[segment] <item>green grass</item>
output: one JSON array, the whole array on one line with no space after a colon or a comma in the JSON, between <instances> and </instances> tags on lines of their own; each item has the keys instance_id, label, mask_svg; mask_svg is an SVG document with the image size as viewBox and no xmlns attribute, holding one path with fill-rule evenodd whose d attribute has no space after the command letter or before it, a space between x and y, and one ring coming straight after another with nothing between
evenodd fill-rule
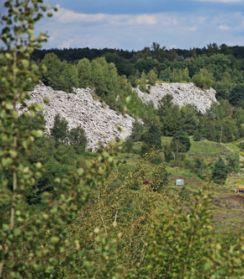
<instances>
[{"instance_id":1,"label":"green grass","mask_svg":"<svg viewBox=\"0 0 244 279\"><path fill-rule=\"evenodd\" d=\"M231 143L226 143L224 144L227 148L233 152L241 154L240 155L240 161L244 161L244 151L240 149L239 144L239 143L243 141L243 138L239 140Z\"/></svg>"},{"instance_id":2,"label":"green grass","mask_svg":"<svg viewBox=\"0 0 244 279\"><path fill-rule=\"evenodd\" d=\"M203 157L208 158L215 157L217 156L230 154L232 152L239 152L240 150L237 145L237 143L233 143L227 144L218 143L207 140L195 141L191 138L191 147L187 154L190 157L196 157L201 158ZM161 140L163 146L166 145L170 144L172 137L162 137Z\"/></svg>"},{"instance_id":3,"label":"green grass","mask_svg":"<svg viewBox=\"0 0 244 279\"><path fill-rule=\"evenodd\" d=\"M192 156L203 157L215 157L221 155L226 155L230 153L231 152L227 147L220 143L212 142L207 140L203 140L201 141L191 141L191 147L189 153L188 151L188 155Z\"/></svg>"},{"instance_id":4,"label":"green grass","mask_svg":"<svg viewBox=\"0 0 244 279\"><path fill-rule=\"evenodd\" d=\"M239 199L237 194L234 193L234 189L239 185L244 185L244 176L240 174L231 174L224 185L217 185L201 179L193 172L185 167L183 161L181 166L173 166L171 161L166 168L169 174L169 183L167 187L169 191L177 192L183 187L175 186L175 180L182 177L185 181L185 187L186 191L194 192L203 187L208 185L207 189L213 197L213 214L215 230L220 233L224 233L228 231L235 230L237 231L242 229L244 225L244 197ZM206 140L198 141L193 141L191 138L191 148L186 154L186 159L191 161L197 158L202 159L208 163L210 169L212 164L219 156L225 156L231 153L240 153L240 150L238 146L239 141L231 143L217 143ZM145 169L147 174L149 175L154 171L155 166L137 154L124 153L120 155L120 159L126 160L126 164L122 167L122 171L126 172L135 170L139 164ZM172 137L162 137L161 140L163 146L170 143ZM138 142L134 143L133 150L139 153L142 143Z\"/></svg>"}]
</instances>

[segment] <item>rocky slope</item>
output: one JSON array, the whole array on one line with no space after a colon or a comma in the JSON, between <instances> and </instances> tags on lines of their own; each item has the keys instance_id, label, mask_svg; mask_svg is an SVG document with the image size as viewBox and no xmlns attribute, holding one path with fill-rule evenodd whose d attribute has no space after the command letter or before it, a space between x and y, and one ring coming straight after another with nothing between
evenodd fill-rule
<instances>
[{"instance_id":1,"label":"rocky slope","mask_svg":"<svg viewBox=\"0 0 244 279\"><path fill-rule=\"evenodd\" d=\"M152 103L157 108L162 98L168 94L173 97L173 102L181 107L189 104L195 106L198 111L204 113L210 108L213 103L217 102L216 97L216 93L215 89L203 90L197 87L192 83L161 83L163 84L158 84L150 88L150 93L141 92L137 87L136 91L139 97L143 102L148 103Z\"/></svg>"},{"instance_id":2,"label":"rocky slope","mask_svg":"<svg viewBox=\"0 0 244 279\"><path fill-rule=\"evenodd\" d=\"M67 120L70 129L80 127L84 129L88 142L87 149L96 150L99 145L104 145L117 138L124 140L131 135L133 124L135 120L131 117L127 115L123 115L111 109L105 104L94 98L92 89L74 89L74 93L67 93L63 91L56 91L49 87L39 84L30 94L31 98L29 104L33 102L39 103L43 105L43 112L46 123L46 129L48 134L53 126L55 115L59 114ZM202 113L206 112L216 100L216 93L214 89L206 90L200 89L191 83L163 83L152 86L149 94L141 92L139 89L135 89L140 99L146 103L153 103L156 108L161 99L168 94L172 95L174 103L183 106L189 104L193 105Z\"/></svg>"},{"instance_id":3,"label":"rocky slope","mask_svg":"<svg viewBox=\"0 0 244 279\"><path fill-rule=\"evenodd\" d=\"M74 89L74 93L68 93L61 91L56 91L49 87L42 85L37 85L30 94L31 96L29 103L34 102L43 104L43 112L46 123L47 133L53 127L55 115L59 114L67 120L70 129L73 128L80 127L84 129L88 142L87 148L94 150L101 144L104 145L117 138L122 139L126 139L131 134L133 126L134 119L127 115L124 116L111 109L106 105L94 99L92 95L92 90L88 89ZM48 103L43 102L48 98Z\"/></svg>"}]
</instances>

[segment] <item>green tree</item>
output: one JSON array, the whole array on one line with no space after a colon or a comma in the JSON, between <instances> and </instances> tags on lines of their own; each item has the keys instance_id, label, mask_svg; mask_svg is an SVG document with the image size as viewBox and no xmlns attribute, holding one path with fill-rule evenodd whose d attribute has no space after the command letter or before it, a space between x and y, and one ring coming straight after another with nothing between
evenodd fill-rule
<instances>
[{"instance_id":1,"label":"green tree","mask_svg":"<svg viewBox=\"0 0 244 279\"><path fill-rule=\"evenodd\" d=\"M79 127L78 127L70 130L68 134L68 140L70 144L74 147L77 152L84 152L86 148L87 143L87 139L85 133L83 129Z\"/></svg>"},{"instance_id":2,"label":"green tree","mask_svg":"<svg viewBox=\"0 0 244 279\"><path fill-rule=\"evenodd\" d=\"M1 19L2 26L0 36L4 51L0 55L0 60L5 66L0 68L0 85L1 89L0 104L1 109L0 120L0 144L1 148L0 157L0 166L1 180L0 184L1 198L0 197L1 206L4 205L5 209L0 218L1 229L0 230L0 278L21 278L20 268L16 268L19 262L15 262L15 256L21 254L20 240L19 239L23 234L21 227L28 219L30 212L24 209L23 191L32 187L40 176L42 165L38 162L31 166L23 158L32 144L37 138L42 136L42 131L31 127L27 129L25 126L19 125L19 115L17 109L19 105L24 106L25 101L28 97L27 91L33 84L37 83L40 75L39 69L35 62L31 60L33 50L41 47L41 43L47 39L46 34L35 35L33 27L36 22L41 19L47 10L42 1L4 1L5 12ZM33 122L38 111L40 111L40 107L36 105L32 105L28 112L24 112L24 119ZM8 273L8 269L12 270Z\"/></svg>"},{"instance_id":3,"label":"green tree","mask_svg":"<svg viewBox=\"0 0 244 279\"><path fill-rule=\"evenodd\" d=\"M238 144L238 145L241 150L244 151L244 141L243 141Z\"/></svg>"},{"instance_id":4,"label":"green tree","mask_svg":"<svg viewBox=\"0 0 244 279\"><path fill-rule=\"evenodd\" d=\"M226 165L227 163L228 173L236 172L235 173L239 172L240 168L240 161L239 154L232 154L228 156L227 155L226 161L227 161Z\"/></svg>"},{"instance_id":5,"label":"green tree","mask_svg":"<svg viewBox=\"0 0 244 279\"><path fill-rule=\"evenodd\" d=\"M133 128L132 133L130 137L131 140L136 141L140 141L142 139L143 135L145 132L145 128L143 124L137 121L133 124Z\"/></svg>"},{"instance_id":6,"label":"green tree","mask_svg":"<svg viewBox=\"0 0 244 279\"><path fill-rule=\"evenodd\" d=\"M80 60L77 65L78 75L79 83L79 87L86 88L92 86L92 69L90 61L88 59L84 58L85 59Z\"/></svg>"},{"instance_id":7,"label":"green tree","mask_svg":"<svg viewBox=\"0 0 244 279\"><path fill-rule=\"evenodd\" d=\"M188 82L190 81L189 72L188 68L183 68L185 69L173 69L170 76L170 80L173 82Z\"/></svg>"},{"instance_id":8,"label":"green tree","mask_svg":"<svg viewBox=\"0 0 244 279\"><path fill-rule=\"evenodd\" d=\"M244 97L243 91L244 93L244 84L242 83L243 84L239 84L234 87L230 93L229 99L230 103L236 106L238 106L244 108L244 99L243 95Z\"/></svg>"},{"instance_id":9,"label":"green tree","mask_svg":"<svg viewBox=\"0 0 244 279\"><path fill-rule=\"evenodd\" d=\"M192 79L195 84L199 87L204 89L208 89L214 85L214 79L212 73L210 73L207 69L203 68L198 73L194 75Z\"/></svg>"},{"instance_id":10,"label":"green tree","mask_svg":"<svg viewBox=\"0 0 244 279\"><path fill-rule=\"evenodd\" d=\"M160 120L162 134L168 136L172 136L178 131L182 130L182 126L181 125L182 121L181 114L179 106L173 104L172 99L174 98L170 95L166 95L162 100L159 106L157 113Z\"/></svg>"},{"instance_id":11,"label":"green tree","mask_svg":"<svg viewBox=\"0 0 244 279\"><path fill-rule=\"evenodd\" d=\"M104 58L98 58L94 60L93 60L91 64L92 70L92 82L96 90L96 93L98 96L105 97L107 96L109 92L108 87L107 80L108 76L106 74L108 71L108 69L106 61Z\"/></svg>"},{"instance_id":12,"label":"green tree","mask_svg":"<svg viewBox=\"0 0 244 279\"><path fill-rule=\"evenodd\" d=\"M206 170L207 168L206 164L203 159L196 158L193 163L193 171L202 179L206 178Z\"/></svg>"},{"instance_id":13,"label":"green tree","mask_svg":"<svg viewBox=\"0 0 244 279\"><path fill-rule=\"evenodd\" d=\"M177 153L176 154L180 153L184 153L188 151L190 151L189 150L191 146L190 140L186 133L182 132L178 132L180 133L176 133L173 137L170 145L173 152Z\"/></svg>"},{"instance_id":14,"label":"green tree","mask_svg":"<svg viewBox=\"0 0 244 279\"><path fill-rule=\"evenodd\" d=\"M46 70L43 74L43 81L46 85L50 86L54 89L59 90L63 90L68 92L72 90L72 88L76 88L79 86L78 77L78 73L77 68L76 66L64 61L63 62L53 53L47 53L42 61L42 65L46 68Z\"/></svg>"},{"instance_id":15,"label":"green tree","mask_svg":"<svg viewBox=\"0 0 244 279\"><path fill-rule=\"evenodd\" d=\"M235 108L233 115L234 119L236 120L236 124L238 131L238 138L244 137L244 109L243 109L239 107L240 108Z\"/></svg>"},{"instance_id":16,"label":"green tree","mask_svg":"<svg viewBox=\"0 0 244 279\"><path fill-rule=\"evenodd\" d=\"M46 69L45 70L42 77L43 82L47 85L50 86L55 89L62 89L60 85L60 76L62 72L62 63L58 56L53 53L47 53L41 63Z\"/></svg>"},{"instance_id":17,"label":"green tree","mask_svg":"<svg viewBox=\"0 0 244 279\"><path fill-rule=\"evenodd\" d=\"M160 149L161 147L161 135L160 130L158 126L154 124L151 124L148 130L144 136L143 135L144 142L149 148L150 149Z\"/></svg>"},{"instance_id":18,"label":"green tree","mask_svg":"<svg viewBox=\"0 0 244 279\"><path fill-rule=\"evenodd\" d=\"M62 62L62 71L59 78L59 83L58 87L63 90L67 92L71 92L73 88L78 88L79 86L78 73L76 65L72 65L72 64L66 62ZM57 87L56 89L58 89Z\"/></svg>"},{"instance_id":19,"label":"green tree","mask_svg":"<svg viewBox=\"0 0 244 279\"><path fill-rule=\"evenodd\" d=\"M180 119L181 124L180 124L182 128L187 134L192 135L194 134L199 126L200 123L199 116L195 108L189 105L182 108L181 107L180 114L181 114Z\"/></svg>"},{"instance_id":20,"label":"green tree","mask_svg":"<svg viewBox=\"0 0 244 279\"><path fill-rule=\"evenodd\" d=\"M68 123L66 119L61 117L59 114L57 114L54 119L54 124L52 128L51 129L51 134L54 138L57 143L67 143L68 141L68 134L69 132L68 127Z\"/></svg>"},{"instance_id":21,"label":"green tree","mask_svg":"<svg viewBox=\"0 0 244 279\"><path fill-rule=\"evenodd\" d=\"M215 183L220 184L224 184L227 178L228 174L228 167L225 162L222 158L219 158L215 163L213 167L212 174L212 178Z\"/></svg>"},{"instance_id":22,"label":"green tree","mask_svg":"<svg viewBox=\"0 0 244 279\"><path fill-rule=\"evenodd\" d=\"M170 145L171 144L166 144L168 145L164 145L163 148L164 155L166 163L167 162L169 162L175 158L175 155Z\"/></svg>"},{"instance_id":23,"label":"green tree","mask_svg":"<svg viewBox=\"0 0 244 279\"><path fill-rule=\"evenodd\" d=\"M234 85L232 78L229 72L225 71L227 72L224 72L222 77L221 80L217 81L214 87L217 92L217 96L220 98L227 99L229 99L229 97Z\"/></svg>"},{"instance_id":24,"label":"green tree","mask_svg":"<svg viewBox=\"0 0 244 279\"><path fill-rule=\"evenodd\" d=\"M202 115L200 118L200 124L198 130L201 136L213 141L222 142L228 142L233 141L239 136L240 130L240 124L242 116L241 110L235 116L235 112L232 106L226 101L222 101L218 104L213 105L206 115Z\"/></svg>"},{"instance_id":25,"label":"green tree","mask_svg":"<svg viewBox=\"0 0 244 279\"><path fill-rule=\"evenodd\" d=\"M155 70L153 68L152 71L151 69L147 75L148 81L150 85L155 85L156 81L157 83L158 76Z\"/></svg>"},{"instance_id":26,"label":"green tree","mask_svg":"<svg viewBox=\"0 0 244 279\"><path fill-rule=\"evenodd\" d=\"M159 78L160 80L167 81L167 82L170 81L171 71L170 67L169 67L165 68L166 69L160 71Z\"/></svg>"},{"instance_id":27,"label":"green tree","mask_svg":"<svg viewBox=\"0 0 244 279\"><path fill-rule=\"evenodd\" d=\"M148 88L147 86L148 82L146 73L143 71L139 80L138 81L139 89L143 92L148 92Z\"/></svg>"},{"instance_id":28,"label":"green tree","mask_svg":"<svg viewBox=\"0 0 244 279\"><path fill-rule=\"evenodd\" d=\"M160 165L155 168L152 175L153 178L151 184L151 189L156 192L160 192L166 185L167 187L168 181L168 176L169 176L167 171L166 170L165 166Z\"/></svg>"}]
</instances>

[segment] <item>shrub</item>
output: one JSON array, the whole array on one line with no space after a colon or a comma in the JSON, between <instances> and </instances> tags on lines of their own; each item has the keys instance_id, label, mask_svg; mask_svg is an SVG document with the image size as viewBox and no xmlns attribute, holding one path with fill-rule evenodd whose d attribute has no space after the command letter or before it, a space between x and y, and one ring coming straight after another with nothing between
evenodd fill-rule
<instances>
[{"instance_id":1,"label":"shrub","mask_svg":"<svg viewBox=\"0 0 244 279\"><path fill-rule=\"evenodd\" d=\"M151 163L157 165L161 164L164 160L162 152L160 152L156 150L150 150L145 156L144 158L150 162Z\"/></svg>"},{"instance_id":2,"label":"shrub","mask_svg":"<svg viewBox=\"0 0 244 279\"><path fill-rule=\"evenodd\" d=\"M87 139L85 133L85 132L81 127L77 127L70 130L68 134L68 140L69 142L74 148L77 152L84 152L86 148L87 143Z\"/></svg>"},{"instance_id":3,"label":"shrub","mask_svg":"<svg viewBox=\"0 0 244 279\"><path fill-rule=\"evenodd\" d=\"M168 172L166 170L165 166L159 165L161 166L156 167L153 172L152 175L151 189L156 192L160 192L168 183Z\"/></svg>"},{"instance_id":4,"label":"shrub","mask_svg":"<svg viewBox=\"0 0 244 279\"><path fill-rule=\"evenodd\" d=\"M206 164L203 159L196 158L198 159L195 159L193 163L193 167L192 169L197 175L199 177L202 179L206 178L207 165Z\"/></svg>"},{"instance_id":5,"label":"shrub","mask_svg":"<svg viewBox=\"0 0 244 279\"><path fill-rule=\"evenodd\" d=\"M156 149L160 149L161 147L161 135L160 130L158 126L154 124L151 124L149 128L145 135L144 133L143 139L145 144L148 145L149 148Z\"/></svg>"},{"instance_id":6,"label":"shrub","mask_svg":"<svg viewBox=\"0 0 244 279\"><path fill-rule=\"evenodd\" d=\"M193 76L193 82L199 87L205 89L207 89L213 86L214 82L214 80L213 76L207 69L203 68L198 73Z\"/></svg>"},{"instance_id":7,"label":"shrub","mask_svg":"<svg viewBox=\"0 0 244 279\"><path fill-rule=\"evenodd\" d=\"M133 124L133 128L132 133L130 137L130 139L134 141L138 141L142 140L142 137L145 132L145 128L143 124L137 121Z\"/></svg>"},{"instance_id":8,"label":"shrub","mask_svg":"<svg viewBox=\"0 0 244 279\"><path fill-rule=\"evenodd\" d=\"M155 85L155 84L157 80L158 76L155 70L152 69L152 71L151 69L147 75L149 84L151 85Z\"/></svg>"},{"instance_id":9,"label":"shrub","mask_svg":"<svg viewBox=\"0 0 244 279\"><path fill-rule=\"evenodd\" d=\"M172 139L170 146L173 152L178 153L183 153L188 152L191 146L190 140L188 136L184 132L180 132L176 134L175 134L173 138Z\"/></svg>"},{"instance_id":10,"label":"shrub","mask_svg":"<svg viewBox=\"0 0 244 279\"><path fill-rule=\"evenodd\" d=\"M189 72L188 68L183 68L185 69L173 69L173 70L170 75L170 78L171 82L188 82L190 81Z\"/></svg>"},{"instance_id":11,"label":"shrub","mask_svg":"<svg viewBox=\"0 0 244 279\"><path fill-rule=\"evenodd\" d=\"M170 162L171 160L175 159L175 157L174 153L171 148L170 145L165 145L164 144L163 149L165 160L166 162Z\"/></svg>"},{"instance_id":12,"label":"shrub","mask_svg":"<svg viewBox=\"0 0 244 279\"><path fill-rule=\"evenodd\" d=\"M244 149L244 141L240 143L238 144L240 145L238 145L241 150L243 151Z\"/></svg>"},{"instance_id":13,"label":"shrub","mask_svg":"<svg viewBox=\"0 0 244 279\"><path fill-rule=\"evenodd\" d=\"M47 53L41 63L44 67L45 65L46 70L43 74L42 79L44 83L45 84L52 87L54 89L58 90L71 91L74 86L75 88L79 86L78 75L77 67L74 65L70 63L63 61L62 61L53 53Z\"/></svg>"},{"instance_id":14,"label":"shrub","mask_svg":"<svg viewBox=\"0 0 244 279\"><path fill-rule=\"evenodd\" d=\"M227 166L222 158L219 158L215 163L213 167L212 174L212 178L215 183L220 184L224 184L227 178L228 174L228 166Z\"/></svg>"},{"instance_id":15,"label":"shrub","mask_svg":"<svg viewBox=\"0 0 244 279\"><path fill-rule=\"evenodd\" d=\"M227 159L226 157L228 172L230 173L235 172L235 173L239 172L240 168L240 161L239 154L234 154L227 156Z\"/></svg>"},{"instance_id":16,"label":"shrub","mask_svg":"<svg viewBox=\"0 0 244 279\"><path fill-rule=\"evenodd\" d=\"M65 118L63 118L58 114L55 116L53 128L51 130L51 134L54 138L57 143L67 143L68 141L68 123Z\"/></svg>"}]
</instances>

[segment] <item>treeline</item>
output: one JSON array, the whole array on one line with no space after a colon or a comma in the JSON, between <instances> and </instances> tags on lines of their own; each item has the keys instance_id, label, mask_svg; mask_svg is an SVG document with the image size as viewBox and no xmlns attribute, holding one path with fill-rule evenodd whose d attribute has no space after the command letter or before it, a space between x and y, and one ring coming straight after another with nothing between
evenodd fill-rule
<instances>
[{"instance_id":1,"label":"treeline","mask_svg":"<svg viewBox=\"0 0 244 279\"><path fill-rule=\"evenodd\" d=\"M62 59L69 61L73 61L85 58L92 59L112 53L116 53L120 57L124 59L131 59L139 54L145 53L146 52L153 56L157 56L157 58L162 59L174 60L176 56L186 58L193 57L197 55L203 55L205 54L209 56L216 54L233 55L235 58L240 59L244 58L244 46L227 46L226 44L218 45L214 43L202 48L193 48L189 50L185 49L167 49L159 44L154 42L151 47L145 47L144 49L137 51L131 51L127 50L106 48L102 49L87 48L80 48L50 49L39 49L35 50L32 56L35 60L40 60L44 58L45 54L50 53L54 53Z\"/></svg>"},{"instance_id":2,"label":"treeline","mask_svg":"<svg viewBox=\"0 0 244 279\"><path fill-rule=\"evenodd\" d=\"M234 86L229 73L225 73L222 77L222 80L216 83L225 98L221 99L219 104L215 104L205 115L199 114L195 108L188 106L181 109L172 103L172 98L168 97L164 98L161 105L157 110L151 105L146 105L141 101L133 90L132 85L126 77L119 75L116 66L112 63L108 63L104 57L97 58L91 61L86 58L80 60L72 63L60 60L54 53L47 53L40 64L45 67L46 71L42 74L42 81L47 85L59 90L64 90L72 93L72 87L89 87L94 89L97 96L112 108L123 113L128 113L137 118L141 118L146 123L153 123L160 131L161 135L168 136L172 136L179 131L183 131L197 140L206 139L218 142L230 142L244 136L244 113L242 100L243 96L244 83ZM144 72L133 80L134 85L146 91L159 80L155 70L150 70L147 74ZM214 84L214 75L210 73L207 69L203 68L193 76L192 80L201 87L208 87ZM173 69L172 73L165 71L164 78L168 73L168 78L172 81L190 81L189 72L188 68L181 69ZM228 67L217 63L211 64L212 70L217 76L219 67L228 69ZM237 72L236 77L240 76L242 72Z\"/></svg>"},{"instance_id":3,"label":"treeline","mask_svg":"<svg viewBox=\"0 0 244 279\"><path fill-rule=\"evenodd\" d=\"M151 47L146 47L140 51L128 51L112 49L101 49L103 50L85 48L83 49L64 49L36 50L33 55L34 60L40 61L44 58L46 54L54 53L60 60L69 62L76 64L80 60L85 58L89 60L93 60L101 57L105 58L108 63L113 63L116 67L118 74L126 76L133 86L140 85L144 88L145 81L150 80L156 80L174 82L187 82L192 81L202 88L209 88L210 86L216 89L218 99L228 99L234 105L243 106L244 74L244 51L243 47L229 47L225 45L220 45L212 44L202 49L197 48L188 50L173 49L169 50L154 42Z\"/></svg>"},{"instance_id":4,"label":"treeline","mask_svg":"<svg viewBox=\"0 0 244 279\"><path fill-rule=\"evenodd\" d=\"M127 112L132 115L145 119L153 119L154 115L154 110L152 106L147 106L139 99L137 95L132 89L131 85L126 78L118 74L116 67L113 63L108 63L104 57L97 58L91 61L85 58L73 63L60 60L54 53L48 53L41 62L41 64L45 69L41 78L44 83L45 84L57 90L63 90L68 92L72 92L72 88L82 87L84 88L89 87L95 90L96 95L113 109L125 113Z\"/></svg>"}]
</instances>

